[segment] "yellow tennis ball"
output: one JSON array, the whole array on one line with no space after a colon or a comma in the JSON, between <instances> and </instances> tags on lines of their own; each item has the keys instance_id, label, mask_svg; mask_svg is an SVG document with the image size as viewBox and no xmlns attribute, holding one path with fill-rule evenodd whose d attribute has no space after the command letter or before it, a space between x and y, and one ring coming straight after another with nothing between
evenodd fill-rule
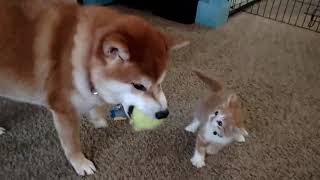
<instances>
[{"instance_id":1,"label":"yellow tennis ball","mask_svg":"<svg viewBox=\"0 0 320 180\"><path fill-rule=\"evenodd\" d=\"M136 131L149 130L153 129L157 127L163 123L164 119L154 119L150 118L143 113L143 112L136 108L134 108L131 117L132 121L134 130Z\"/></svg>"}]
</instances>

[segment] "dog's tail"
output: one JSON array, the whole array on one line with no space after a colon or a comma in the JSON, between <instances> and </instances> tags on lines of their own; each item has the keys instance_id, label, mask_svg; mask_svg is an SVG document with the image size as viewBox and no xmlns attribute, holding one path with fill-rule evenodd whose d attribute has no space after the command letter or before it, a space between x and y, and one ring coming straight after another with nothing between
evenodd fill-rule
<instances>
[{"instance_id":1,"label":"dog's tail","mask_svg":"<svg viewBox=\"0 0 320 180\"><path fill-rule=\"evenodd\" d=\"M214 92L218 92L217 93L222 91L223 89L223 85L219 80L215 79L212 78L206 75L200 71L195 69L193 69L193 71L199 78L200 79L207 85L208 85L210 89Z\"/></svg>"}]
</instances>

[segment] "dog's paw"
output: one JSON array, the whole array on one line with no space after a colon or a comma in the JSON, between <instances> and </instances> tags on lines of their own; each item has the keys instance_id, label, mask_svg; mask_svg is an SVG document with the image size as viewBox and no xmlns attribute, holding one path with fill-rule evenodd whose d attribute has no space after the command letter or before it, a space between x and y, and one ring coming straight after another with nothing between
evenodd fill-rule
<instances>
[{"instance_id":1,"label":"dog's paw","mask_svg":"<svg viewBox=\"0 0 320 180\"><path fill-rule=\"evenodd\" d=\"M107 123L106 119L102 118L97 118L99 119L95 119L91 121L94 127L97 128L104 128L108 127L108 123Z\"/></svg>"},{"instance_id":2,"label":"dog's paw","mask_svg":"<svg viewBox=\"0 0 320 180\"><path fill-rule=\"evenodd\" d=\"M1 127L0 128L0 135L4 134L5 133L5 129Z\"/></svg>"},{"instance_id":3,"label":"dog's paw","mask_svg":"<svg viewBox=\"0 0 320 180\"><path fill-rule=\"evenodd\" d=\"M96 168L92 161L89 160L84 157L82 157L82 158L74 160L71 161L71 163L73 167L76 171L78 175L82 176L94 174L96 170Z\"/></svg>"},{"instance_id":4,"label":"dog's paw","mask_svg":"<svg viewBox=\"0 0 320 180\"><path fill-rule=\"evenodd\" d=\"M196 168L200 168L206 165L205 164L204 158L200 158L200 157L195 156L191 158L191 161L192 165L196 167Z\"/></svg>"}]
</instances>

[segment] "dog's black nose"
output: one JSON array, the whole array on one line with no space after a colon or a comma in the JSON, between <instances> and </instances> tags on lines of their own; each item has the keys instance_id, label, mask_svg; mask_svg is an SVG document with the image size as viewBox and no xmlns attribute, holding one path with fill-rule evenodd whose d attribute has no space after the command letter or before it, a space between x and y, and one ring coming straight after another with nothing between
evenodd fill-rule
<instances>
[{"instance_id":1,"label":"dog's black nose","mask_svg":"<svg viewBox=\"0 0 320 180\"><path fill-rule=\"evenodd\" d=\"M165 109L167 110L157 112L156 115L155 115L157 119L163 119L168 117L169 113L168 109Z\"/></svg>"},{"instance_id":2,"label":"dog's black nose","mask_svg":"<svg viewBox=\"0 0 320 180\"><path fill-rule=\"evenodd\" d=\"M128 109L128 113L129 117L131 117L134 107L135 106L130 105Z\"/></svg>"}]
</instances>

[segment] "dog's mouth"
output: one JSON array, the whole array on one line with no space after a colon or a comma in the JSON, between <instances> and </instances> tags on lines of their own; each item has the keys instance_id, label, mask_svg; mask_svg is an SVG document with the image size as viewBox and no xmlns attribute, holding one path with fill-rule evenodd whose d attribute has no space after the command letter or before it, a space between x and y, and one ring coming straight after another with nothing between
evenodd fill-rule
<instances>
[{"instance_id":1,"label":"dog's mouth","mask_svg":"<svg viewBox=\"0 0 320 180\"><path fill-rule=\"evenodd\" d=\"M167 110L163 110L165 111L160 111L156 113L155 118L154 117L152 118L158 120L160 119L164 119L168 117L169 113L169 111ZM132 118L132 114L135 107L136 106L130 105L127 110L128 111L125 111L128 117L129 118L131 119Z\"/></svg>"}]
</instances>

